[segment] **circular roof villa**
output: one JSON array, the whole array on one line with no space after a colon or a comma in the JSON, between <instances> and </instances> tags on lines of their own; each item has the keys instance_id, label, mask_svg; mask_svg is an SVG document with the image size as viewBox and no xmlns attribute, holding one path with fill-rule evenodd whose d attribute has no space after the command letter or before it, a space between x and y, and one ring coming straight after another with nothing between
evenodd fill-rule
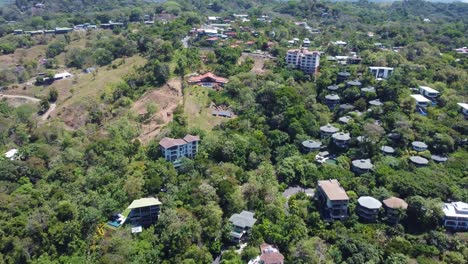
<instances>
[{"instance_id":1,"label":"circular roof villa","mask_svg":"<svg viewBox=\"0 0 468 264\"><path fill-rule=\"evenodd\" d=\"M395 151L393 147L387 146L383 146L380 148L381 150L384 154L388 154L391 155L395 153Z\"/></svg>"},{"instance_id":2,"label":"circular roof villa","mask_svg":"<svg viewBox=\"0 0 468 264\"><path fill-rule=\"evenodd\" d=\"M361 89L361 92L376 93L376 91L374 87L370 86L366 87L365 87Z\"/></svg>"},{"instance_id":3,"label":"circular roof villa","mask_svg":"<svg viewBox=\"0 0 468 264\"><path fill-rule=\"evenodd\" d=\"M346 141L350 140L350 134L348 133L342 132L338 132L340 133L335 133L332 135L333 139L342 141Z\"/></svg>"},{"instance_id":4,"label":"circular roof villa","mask_svg":"<svg viewBox=\"0 0 468 264\"><path fill-rule=\"evenodd\" d=\"M368 209L375 210L381 208L382 204L380 201L372 197L368 196L361 196L358 200L358 204L363 207Z\"/></svg>"},{"instance_id":5,"label":"circular roof villa","mask_svg":"<svg viewBox=\"0 0 468 264\"><path fill-rule=\"evenodd\" d=\"M352 165L353 167L358 169L362 171L368 171L373 169L373 164L372 164L370 159L361 159L357 160L354 160L352 161Z\"/></svg>"},{"instance_id":6,"label":"circular roof villa","mask_svg":"<svg viewBox=\"0 0 468 264\"><path fill-rule=\"evenodd\" d=\"M388 208L395 209L407 209L408 205L404 200L396 197L390 197L390 198L383 200L383 204Z\"/></svg>"},{"instance_id":7,"label":"circular roof villa","mask_svg":"<svg viewBox=\"0 0 468 264\"><path fill-rule=\"evenodd\" d=\"M447 157L438 155L431 155L431 159L435 161L436 162L443 163L441 162L445 162L449 159Z\"/></svg>"},{"instance_id":8,"label":"circular roof villa","mask_svg":"<svg viewBox=\"0 0 468 264\"><path fill-rule=\"evenodd\" d=\"M341 77L347 78L351 76L352 75L348 72L338 72L338 76Z\"/></svg>"},{"instance_id":9,"label":"circular roof villa","mask_svg":"<svg viewBox=\"0 0 468 264\"><path fill-rule=\"evenodd\" d=\"M349 110L353 110L355 107L352 105L347 103L345 104L341 104L340 107L341 110L346 110L344 111Z\"/></svg>"},{"instance_id":10,"label":"circular roof villa","mask_svg":"<svg viewBox=\"0 0 468 264\"><path fill-rule=\"evenodd\" d=\"M352 119L353 121L352 117L348 116L342 116L344 117L340 117L339 120L338 118L339 122L346 124L348 124Z\"/></svg>"},{"instance_id":11,"label":"circular roof villa","mask_svg":"<svg viewBox=\"0 0 468 264\"><path fill-rule=\"evenodd\" d=\"M384 104L379 100L381 99L377 99L369 101L369 104L373 106L381 106Z\"/></svg>"},{"instance_id":12,"label":"circular roof villa","mask_svg":"<svg viewBox=\"0 0 468 264\"><path fill-rule=\"evenodd\" d=\"M320 148L322 145L323 144L319 141L309 140L307 140L302 142L302 145L304 148L309 150L320 149Z\"/></svg>"},{"instance_id":13,"label":"circular roof villa","mask_svg":"<svg viewBox=\"0 0 468 264\"><path fill-rule=\"evenodd\" d=\"M340 87L339 86L335 84L335 85L328 86L327 89L333 91L337 91Z\"/></svg>"},{"instance_id":14,"label":"circular roof villa","mask_svg":"<svg viewBox=\"0 0 468 264\"><path fill-rule=\"evenodd\" d=\"M340 97L336 94L329 94L331 95L326 95L325 98L326 100L331 101L336 101L340 100Z\"/></svg>"},{"instance_id":15,"label":"circular roof villa","mask_svg":"<svg viewBox=\"0 0 468 264\"><path fill-rule=\"evenodd\" d=\"M347 85L350 86L360 86L363 84L357 80L353 80L355 81L351 81L347 82Z\"/></svg>"},{"instance_id":16,"label":"circular roof villa","mask_svg":"<svg viewBox=\"0 0 468 264\"><path fill-rule=\"evenodd\" d=\"M337 128L331 125L332 124L327 124L327 125L320 127L320 131L323 133L330 134L337 133L335 132L339 131L339 128Z\"/></svg>"},{"instance_id":17,"label":"circular roof villa","mask_svg":"<svg viewBox=\"0 0 468 264\"><path fill-rule=\"evenodd\" d=\"M424 166L428 164L430 162L427 159L420 156L411 156L409 159L410 161L416 165L420 166Z\"/></svg>"},{"instance_id":18,"label":"circular roof villa","mask_svg":"<svg viewBox=\"0 0 468 264\"><path fill-rule=\"evenodd\" d=\"M428 148L427 144L423 143L425 142L419 141L413 141L412 144L412 148L416 151L424 151Z\"/></svg>"}]
</instances>

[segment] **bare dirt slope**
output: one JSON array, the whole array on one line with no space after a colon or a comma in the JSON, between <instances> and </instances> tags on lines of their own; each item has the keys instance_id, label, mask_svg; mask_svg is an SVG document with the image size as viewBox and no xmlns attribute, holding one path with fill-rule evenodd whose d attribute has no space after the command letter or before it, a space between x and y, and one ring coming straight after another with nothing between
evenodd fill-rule
<instances>
[{"instance_id":1,"label":"bare dirt slope","mask_svg":"<svg viewBox=\"0 0 468 264\"><path fill-rule=\"evenodd\" d=\"M138 114L143 115L147 113L147 105L154 103L157 107L155 114L151 117L142 125L141 134L139 139L145 144L158 135L162 127L172 121L173 113L177 106L183 102L182 87L182 83L180 78L175 78L170 80L167 84L162 87L155 90L148 91L133 105L132 110Z\"/></svg>"},{"instance_id":2,"label":"bare dirt slope","mask_svg":"<svg viewBox=\"0 0 468 264\"><path fill-rule=\"evenodd\" d=\"M254 61L254 65L252 69L251 70L252 73L259 74L264 74L265 72L265 61L267 61L271 60L271 59L264 55L258 54L251 54L243 53L240 58L239 61L239 62L243 62L248 57L252 58Z\"/></svg>"}]
</instances>

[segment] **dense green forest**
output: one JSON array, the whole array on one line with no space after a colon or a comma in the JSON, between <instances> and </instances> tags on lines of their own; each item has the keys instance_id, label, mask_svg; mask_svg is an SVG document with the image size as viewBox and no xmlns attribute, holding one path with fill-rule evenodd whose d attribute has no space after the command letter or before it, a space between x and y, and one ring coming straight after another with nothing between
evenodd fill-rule
<instances>
[{"instance_id":1,"label":"dense green forest","mask_svg":"<svg viewBox=\"0 0 468 264\"><path fill-rule=\"evenodd\" d=\"M444 203L468 202L468 119L462 112L459 103L468 103L468 55L458 51L468 44L468 3L436 3L414 0L381 4L368 2L214 0L148 1L101 0L97 1L41 1L17 0L0 8L0 142L0 263L214 263L245 263L261 254L259 247L263 242L272 245L284 255L284 263L304 263L462 264L468 261L468 231L444 227ZM131 225L113 227L108 224L116 212L123 213L132 202L143 197L156 197L163 203L156 222L133 234ZM318 181L337 179L349 198L348 217L342 221L326 221L317 193ZM358 215L358 197L371 196L381 201L394 196L407 202L407 210L398 210L398 222L389 222L384 207L379 209L376 221L366 221ZM201 137L198 153L192 158L182 158L178 167L166 160L161 151L160 142L163 137L182 138L188 134ZM300 49L294 39L310 38L310 50L321 51L318 73L310 75L288 65L285 60L288 49ZM232 242L230 217L244 210L253 212L256 222L248 234L247 245L242 247ZM220 89L191 85L190 78L208 72L229 79ZM429 86L441 93L427 108L419 108L411 95L418 92L418 86ZM329 123L352 137L345 148L338 146L331 137L324 137L321 128ZM230 24L229 29L214 36L195 33L210 29L208 15L219 24ZM352 161L369 158L374 168L364 173L355 173ZM389 78L378 80L369 70L370 66L394 68ZM97 28L47 35L44 31L87 24ZM233 118L211 117L212 104L236 113ZM336 94L348 108L330 107L326 95ZM321 150L304 151L303 141L321 141ZM359 63L339 63L337 56L359 57ZM54 80L55 74L67 71L74 75L69 80ZM427 166L414 165L410 158L416 156L428 160ZM417 140L426 143L428 148L417 152L411 144ZM317 162L317 153L327 150L329 162ZM382 152L382 146L390 146L394 151L391 156ZM358 79L361 87L351 87L345 82ZM283 194L292 187L299 187L292 196ZM344 71L350 75L344 82L337 77ZM233 14L245 14L250 18L242 21ZM107 29L109 21L123 23ZM14 156L3 156L10 150L18 150ZM434 156L448 159L437 163ZM169 98L176 97L173 110ZM377 98L381 104L369 104Z\"/></svg>"}]
</instances>

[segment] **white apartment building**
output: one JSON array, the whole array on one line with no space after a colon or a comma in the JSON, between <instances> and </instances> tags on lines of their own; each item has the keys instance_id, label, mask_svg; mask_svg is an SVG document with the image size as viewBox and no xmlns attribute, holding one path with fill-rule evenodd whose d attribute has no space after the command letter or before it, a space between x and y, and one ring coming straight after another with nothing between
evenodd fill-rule
<instances>
[{"instance_id":1,"label":"white apartment building","mask_svg":"<svg viewBox=\"0 0 468 264\"><path fill-rule=\"evenodd\" d=\"M198 147L200 139L199 136L187 135L182 139L178 139L170 138L166 137L161 140L159 144L161 152L165 159L174 163L177 165L177 162L183 157L192 158L196 155L198 151Z\"/></svg>"},{"instance_id":2,"label":"white apartment building","mask_svg":"<svg viewBox=\"0 0 468 264\"><path fill-rule=\"evenodd\" d=\"M389 67L369 67L369 69L373 75L377 80L387 79L393 73L394 69L395 68Z\"/></svg>"},{"instance_id":3,"label":"white apartment building","mask_svg":"<svg viewBox=\"0 0 468 264\"><path fill-rule=\"evenodd\" d=\"M449 203L445 203L443 208L444 218L444 227L455 230L468 230L468 204L463 202L453 202Z\"/></svg>"},{"instance_id":4,"label":"white apartment building","mask_svg":"<svg viewBox=\"0 0 468 264\"><path fill-rule=\"evenodd\" d=\"M295 67L299 69L308 74L317 73L319 68L320 60L320 52L316 51L311 51L302 49L300 50L288 50L286 57L286 63Z\"/></svg>"}]
</instances>

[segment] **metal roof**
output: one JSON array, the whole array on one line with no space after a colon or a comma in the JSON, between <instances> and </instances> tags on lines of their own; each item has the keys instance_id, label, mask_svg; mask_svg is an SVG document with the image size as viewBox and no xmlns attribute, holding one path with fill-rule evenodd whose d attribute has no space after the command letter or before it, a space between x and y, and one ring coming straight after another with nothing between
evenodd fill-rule
<instances>
[{"instance_id":1,"label":"metal roof","mask_svg":"<svg viewBox=\"0 0 468 264\"><path fill-rule=\"evenodd\" d=\"M424 148L424 149L428 147L427 144L423 143L425 142L419 141L413 141L412 144L413 147L418 148Z\"/></svg>"},{"instance_id":2,"label":"metal roof","mask_svg":"<svg viewBox=\"0 0 468 264\"><path fill-rule=\"evenodd\" d=\"M363 92L370 92L375 93L376 91L374 87L370 86L366 87L365 87L360 90Z\"/></svg>"},{"instance_id":3,"label":"metal roof","mask_svg":"<svg viewBox=\"0 0 468 264\"><path fill-rule=\"evenodd\" d=\"M359 205L366 208L371 209L379 209L382 205L382 203L378 200L372 197L368 196L361 196L358 200Z\"/></svg>"},{"instance_id":4,"label":"metal roof","mask_svg":"<svg viewBox=\"0 0 468 264\"><path fill-rule=\"evenodd\" d=\"M419 86L419 88L429 93L435 93L439 94L440 93L436 90L430 87L426 86Z\"/></svg>"},{"instance_id":5,"label":"metal roof","mask_svg":"<svg viewBox=\"0 0 468 264\"><path fill-rule=\"evenodd\" d=\"M309 140L305 140L307 141L303 141L302 144L304 147L312 149L316 149L321 147L322 143L319 141Z\"/></svg>"},{"instance_id":6,"label":"metal roof","mask_svg":"<svg viewBox=\"0 0 468 264\"><path fill-rule=\"evenodd\" d=\"M339 89L340 87L339 86L335 84L336 85L331 85L326 88L329 90L330 90L334 91Z\"/></svg>"},{"instance_id":7,"label":"metal roof","mask_svg":"<svg viewBox=\"0 0 468 264\"><path fill-rule=\"evenodd\" d=\"M337 133L334 133L332 136L333 138L337 140L341 140L345 141L350 140L350 134L348 133L341 132Z\"/></svg>"},{"instance_id":8,"label":"metal roof","mask_svg":"<svg viewBox=\"0 0 468 264\"><path fill-rule=\"evenodd\" d=\"M148 197L150 198L143 198L135 200L128 206L128 210L129 209L141 208L146 207L158 205L162 205L162 204L158 199L153 197Z\"/></svg>"},{"instance_id":9,"label":"metal roof","mask_svg":"<svg viewBox=\"0 0 468 264\"><path fill-rule=\"evenodd\" d=\"M319 128L323 132L330 133L334 133L338 131L339 131L339 129L335 127L330 124L328 124Z\"/></svg>"},{"instance_id":10,"label":"metal roof","mask_svg":"<svg viewBox=\"0 0 468 264\"><path fill-rule=\"evenodd\" d=\"M430 162L428 160L420 156L412 156L408 159L410 159L410 161L416 164L421 165L426 165Z\"/></svg>"},{"instance_id":11,"label":"metal roof","mask_svg":"<svg viewBox=\"0 0 468 264\"><path fill-rule=\"evenodd\" d=\"M393 154L395 151L393 147L387 146L383 146L382 145L381 150L386 153Z\"/></svg>"},{"instance_id":12,"label":"metal roof","mask_svg":"<svg viewBox=\"0 0 468 264\"><path fill-rule=\"evenodd\" d=\"M445 162L449 159L447 157L438 155L431 155L432 160L439 162Z\"/></svg>"},{"instance_id":13,"label":"metal roof","mask_svg":"<svg viewBox=\"0 0 468 264\"><path fill-rule=\"evenodd\" d=\"M329 94L331 95L327 95L324 97L328 100L340 100L340 97L336 94Z\"/></svg>"},{"instance_id":14,"label":"metal roof","mask_svg":"<svg viewBox=\"0 0 468 264\"><path fill-rule=\"evenodd\" d=\"M411 94L410 96L414 98L417 102L423 103L427 102L427 103L431 102L430 100L423 96L419 94Z\"/></svg>"},{"instance_id":15,"label":"metal roof","mask_svg":"<svg viewBox=\"0 0 468 264\"><path fill-rule=\"evenodd\" d=\"M369 170L373 168L373 164L372 164L370 159L360 159L358 160L354 160L352 161L352 165L357 168L365 170Z\"/></svg>"},{"instance_id":16,"label":"metal roof","mask_svg":"<svg viewBox=\"0 0 468 264\"><path fill-rule=\"evenodd\" d=\"M249 227L249 228L253 227L253 226L257 220L258 219L253 218L254 214L255 213L247 211L243 211L239 214L233 214L229 219L230 222L234 225L242 228Z\"/></svg>"},{"instance_id":17,"label":"metal roof","mask_svg":"<svg viewBox=\"0 0 468 264\"><path fill-rule=\"evenodd\" d=\"M341 186L337 179L333 179L331 180L326 180L318 181L318 185L325 195L329 200L349 200L349 198L345 191Z\"/></svg>"},{"instance_id":18,"label":"metal roof","mask_svg":"<svg viewBox=\"0 0 468 264\"><path fill-rule=\"evenodd\" d=\"M377 99L369 101L369 104L375 106L381 106L384 104L379 100L381 99Z\"/></svg>"},{"instance_id":19,"label":"metal roof","mask_svg":"<svg viewBox=\"0 0 468 264\"><path fill-rule=\"evenodd\" d=\"M361 82L360 82L356 80L352 81L347 82L347 85L354 86L361 86L362 85Z\"/></svg>"},{"instance_id":20,"label":"metal roof","mask_svg":"<svg viewBox=\"0 0 468 264\"><path fill-rule=\"evenodd\" d=\"M348 116L342 116L344 117L340 117L339 120L340 122L348 124L346 123L349 123L349 121L353 120L352 117Z\"/></svg>"}]
</instances>

